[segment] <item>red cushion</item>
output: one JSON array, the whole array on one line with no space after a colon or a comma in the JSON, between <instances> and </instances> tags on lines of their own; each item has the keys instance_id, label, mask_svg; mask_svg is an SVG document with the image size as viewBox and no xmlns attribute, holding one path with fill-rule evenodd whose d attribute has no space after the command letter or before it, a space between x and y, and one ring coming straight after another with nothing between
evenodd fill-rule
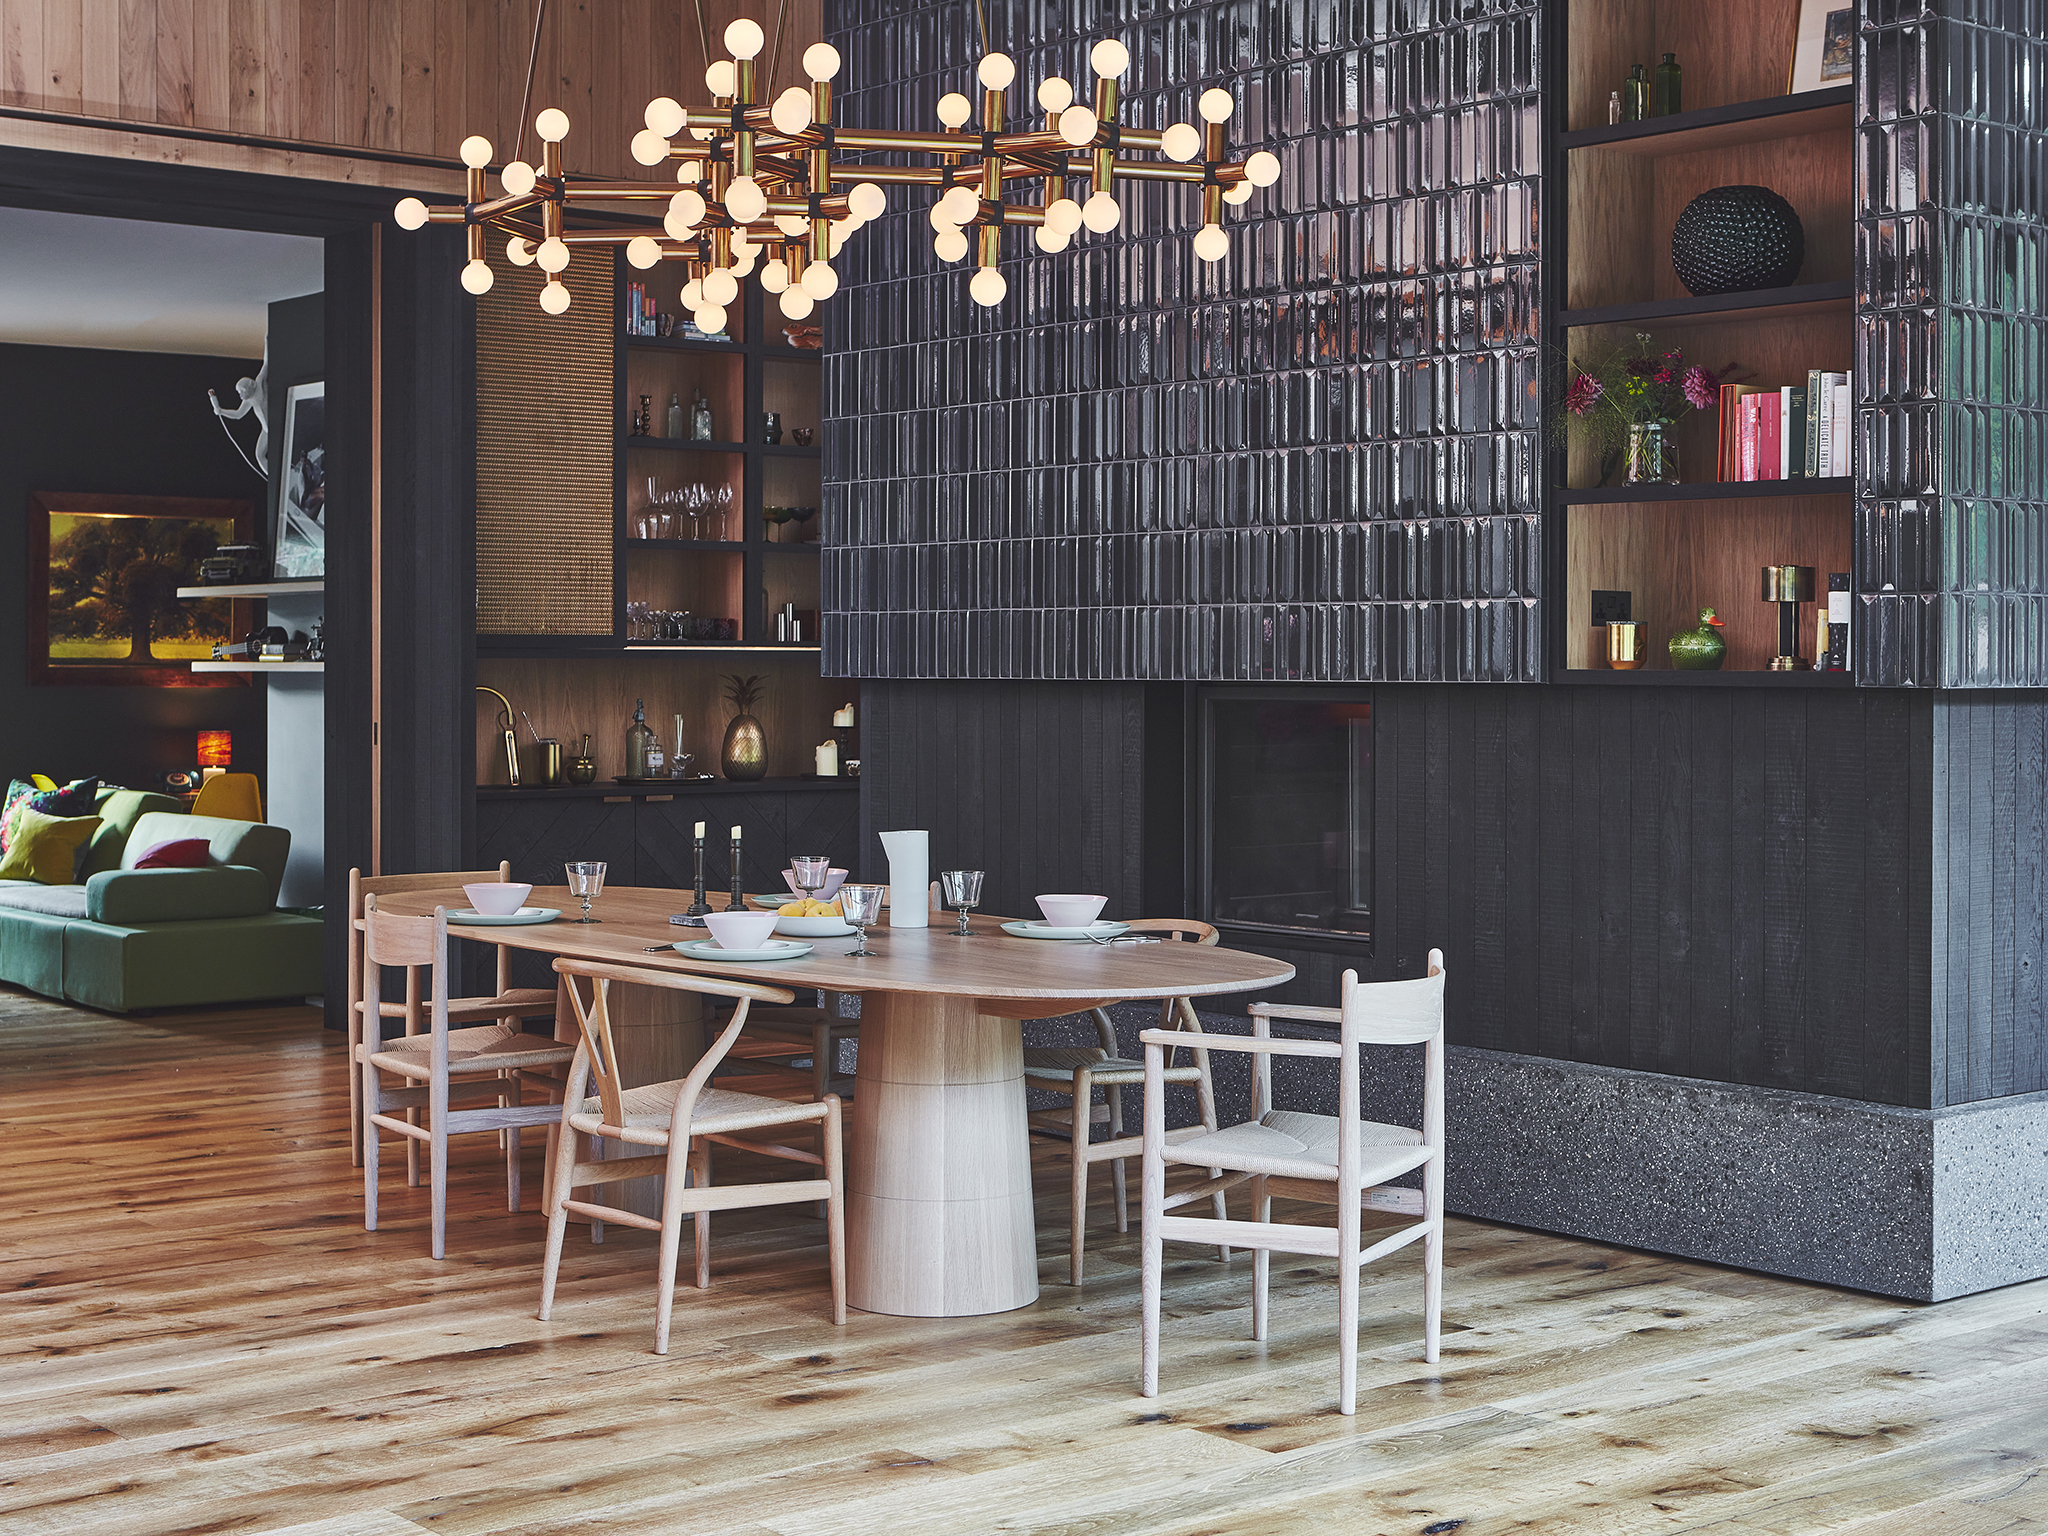
<instances>
[{"instance_id":1,"label":"red cushion","mask_svg":"<svg viewBox=\"0 0 2048 1536\"><path fill-rule=\"evenodd\" d=\"M192 838L164 842L149 849L133 864L135 869L201 868L209 865L209 843L206 839Z\"/></svg>"}]
</instances>

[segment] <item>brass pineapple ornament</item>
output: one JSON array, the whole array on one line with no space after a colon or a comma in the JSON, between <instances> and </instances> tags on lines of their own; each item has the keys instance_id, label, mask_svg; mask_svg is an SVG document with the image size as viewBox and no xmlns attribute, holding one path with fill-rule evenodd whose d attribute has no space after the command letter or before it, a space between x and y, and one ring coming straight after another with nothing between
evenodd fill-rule
<instances>
[{"instance_id":1,"label":"brass pineapple ornament","mask_svg":"<svg viewBox=\"0 0 2048 1536\"><path fill-rule=\"evenodd\" d=\"M758 781L766 776L765 740L761 724L751 712L761 696L761 676L731 674L726 677L725 698L738 711L726 728L721 755L723 776L730 781Z\"/></svg>"}]
</instances>

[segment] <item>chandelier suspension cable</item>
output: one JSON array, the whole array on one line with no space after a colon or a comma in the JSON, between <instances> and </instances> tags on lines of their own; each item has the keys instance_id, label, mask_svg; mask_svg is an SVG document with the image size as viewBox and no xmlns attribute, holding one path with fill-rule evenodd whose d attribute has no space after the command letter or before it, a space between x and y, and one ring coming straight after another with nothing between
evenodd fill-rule
<instances>
[{"instance_id":1,"label":"chandelier suspension cable","mask_svg":"<svg viewBox=\"0 0 2048 1536\"><path fill-rule=\"evenodd\" d=\"M488 293L494 280L484 243L491 230L506 238L505 257L516 266L538 265L545 278L538 300L548 314L564 314L572 299L562 279L574 247L623 248L627 265L645 271L669 260L685 264L680 296L701 335L721 336L743 280L754 274L788 320L802 321L841 285L831 262L850 235L888 210L887 186L931 189L933 249L945 263L971 261L970 296L983 307L1002 303L1009 283L999 266L1006 231L1028 234L1040 253L1062 253L1080 234L1109 235L1122 225L1121 183L1170 182L1199 191L1201 223L1191 245L1198 261L1215 264L1230 252L1224 212L1280 180L1280 161L1266 150L1232 161L1224 137L1237 103L1231 90L1215 85L1200 93L1195 122L1144 130L1119 121L1130 51L1116 38L1098 38L1088 53L1092 88L1048 75L1012 127L1013 59L989 48L985 0L974 4L985 51L976 68L980 103L957 91L939 98L936 129L864 129L835 122L834 81L844 62L834 46L815 42L801 56L808 87L772 88L788 2L780 0L765 83L759 63L769 39L761 24L742 16L722 34L729 57L711 60L702 0L694 0L711 105L688 107L665 95L649 103L629 149L638 164L672 170L674 182L570 177L561 147L572 126L565 111L548 106L531 120L540 142L539 167L516 158L501 169L502 194L487 195L490 140L472 134L459 147L467 171L463 203L433 209L408 196L393 211L398 226L415 230L431 222L463 225L470 255L460 280L471 294ZM523 116L530 103L546 0L538 0ZM571 205L610 205L570 228Z\"/></svg>"},{"instance_id":2,"label":"chandelier suspension cable","mask_svg":"<svg viewBox=\"0 0 2048 1536\"><path fill-rule=\"evenodd\" d=\"M540 42L547 0L537 0L535 22L519 119L518 137L515 142L514 160L523 161L524 140L529 116L532 91L537 69L538 50Z\"/></svg>"},{"instance_id":3,"label":"chandelier suspension cable","mask_svg":"<svg viewBox=\"0 0 2048 1536\"><path fill-rule=\"evenodd\" d=\"M772 97L775 83L779 73L779 62L786 24L788 0L778 0L776 24L767 77L766 94Z\"/></svg>"},{"instance_id":4,"label":"chandelier suspension cable","mask_svg":"<svg viewBox=\"0 0 2048 1536\"><path fill-rule=\"evenodd\" d=\"M712 62L708 35L708 28L704 12L703 0L695 0L694 9L698 27L700 43L700 53L707 70Z\"/></svg>"}]
</instances>

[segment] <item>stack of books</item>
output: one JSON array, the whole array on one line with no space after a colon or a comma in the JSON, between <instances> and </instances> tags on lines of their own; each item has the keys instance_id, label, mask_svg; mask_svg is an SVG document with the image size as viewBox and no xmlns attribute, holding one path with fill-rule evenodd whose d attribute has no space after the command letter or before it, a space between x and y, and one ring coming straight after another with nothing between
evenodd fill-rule
<instances>
[{"instance_id":1,"label":"stack of books","mask_svg":"<svg viewBox=\"0 0 2048 1536\"><path fill-rule=\"evenodd\" d=\"M1850 374L1812 369L1804 386L1763 387L1748 385L1722 385L1720 391L1718 479L1725 482L1841 477L1850 474L1851 438Z\"/></svg>"},{"instance_id":2,"label":"stack of books","mask_svg":"<svg viewBox=\"0 0 2048 1536\"><path fill-rule=\"evenodd\" d=\"M629 282L626 324L627 334L635 336L653 336L657 334L655 299L647 285L640 282Z\"/></svg>"}]
</instances>

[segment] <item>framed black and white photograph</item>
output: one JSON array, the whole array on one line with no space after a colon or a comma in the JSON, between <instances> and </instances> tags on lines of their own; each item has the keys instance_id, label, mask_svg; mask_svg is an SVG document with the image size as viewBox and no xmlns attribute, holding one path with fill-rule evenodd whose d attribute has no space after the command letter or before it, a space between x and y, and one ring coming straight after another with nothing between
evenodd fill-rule
<instances>
[{"instance_id":1,"label":"framed black and white photograph","mask_svg":"<svg viewBox=\"0 0 2048 1536\"><path fill-rule=\"evenodd\" d=\"M1853 78L1856 6L1839 0L1802 0L1789 92L1795 94L1850 83Z\"/></svg>"},{"instance_id":2,"label":"framed black and white photograph","mask_svg":"<svg viewBox=\"0 0 2048 1536\"><path fill-rule=\"evenodd\" d=\"M287 391L281 480L279 486L275 535L274 575L280 580L324 577L325 541L324 381L292 385Z\"/></svg>"}]
</instances>

